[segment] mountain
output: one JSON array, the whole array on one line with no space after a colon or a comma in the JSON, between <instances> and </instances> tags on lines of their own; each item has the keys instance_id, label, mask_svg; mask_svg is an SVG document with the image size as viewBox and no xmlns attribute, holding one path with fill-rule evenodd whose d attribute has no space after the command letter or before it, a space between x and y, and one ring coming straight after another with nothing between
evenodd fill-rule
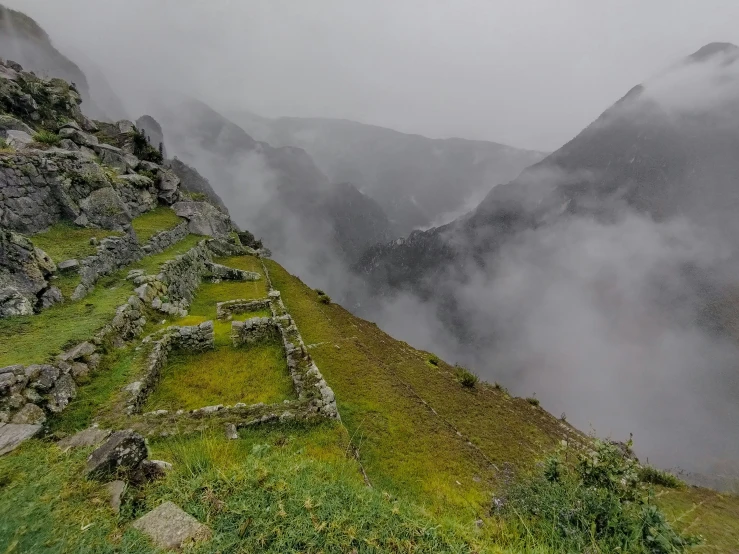
<instances>
[{"instance_id":1,"label":"mountain","mask_svg":"<svg viewBox=\"0 0 739 554\"><path fill-rule=\"evenodd\" d=\"M475 209L447 225L411 234L408 238L370 248L357 267L374 281L395 286L418 285L426 275L443 271L439 264L452 263L462 258L479 258L495 251L517 233L542 226L567 216L586 215L602 219L615 218L625 208L661 221L680 215L707 226L727 237L739 231L734 213L739 205L739 190L736 179L739 163L735 153L739 147L739 105L734 94L739 88L739 48L729 44L715 43L706 46L657 77L635 87L572 140L510 182L493 188Z\"/></svg>"},{"instance_id":2,"label":"mountain","mask_svg":"<svg viewBox=\"0 0 739 554\"><path fill-rule=\"evenodd\" d=\"M81 113L78 89L61 79L36 76L12 61L0 61L0 346L0 544L15 552L201 552L473 552L498 554L576 552L684 554L697 542L708 552L732 553L739 539L739 496L684 485L680 478L635 459L631 443L594 439L542 408L537 397L515 398L502 384L481 382L474 373L391 337L373 323L354 316L260 251L243 245L228 215L205 200L211 192L198 167L183 167L187 187L147 137L161 128L150 116L140 130L129 121L97 122ZM296 193L310 175L309 158L289 150L273 152L211 115L186 129L192 141L214 141L223 148L207 149L204 161L238 165L233 175L251 179L258 170L276 174L274 185ZM301 199L317 198L316 206L345 216L329 216L340 234L351 232L355 204L367 215L361 226L382 220L382 213L350 185L317 183ZM242 202L258 201L258 189L246 189Z\"/></svg>"},{"instance_id":3,"label":"mountain","mask_svg":"<svg viewBox=\"0 0 739 554\"><path fill-rule=\"evenodd\" d=\"M107 119L105 114L91 98L90 89L87 78L78 65L63 54L54 46L49 36L33 19L18 11L10 9L0 5L0 51L5 59L10 59L41 75L61 78L69 82L74 83L82 98L86 115L96 119Z\"/></svg>"},{"instance_id":4,"label":"mountain","mask_svg":"<svg viewBox=\"0 0 739 554\"><path fill-rule=\"evenodd\" d=\"M506 379L518 390L542 391L542 402L554 411L566 411L571 421L617 435L633 432L641 453L660 464L669 459L687 470L712 473L719 466L739 459L736 417L738 343L736 301L739 191L739 48L729 44L710 44L631 90L568 143L506 184L494 187L475 209L450 223L369 248L354 268L370 285L375 302L360 312L419 344L446 344L449 354L479 368L483 375ZM378 297L388 297L387 305L406 305L402 314L371 313Z\"/></svg>"},{"instance_id":5,"label":"mountain","mask_svg":"<svg viewBox=\"0 0 739 554\"><path fill-rule=\"evenodd\" d=\"M283 117L271 119L244 112L230 114L234 120L253 136L276 146L291 146L303 148L332 182L350 181L362 192L377 201L402 235L420 227L428 227L438 222L445 222L475 206L492 186L510 181L526 167L542 159L545 153L519 149L492 142L459 139L431 139L418 135L401 133L390 129L340 119Z\"/></svg>"},{"instance_id":6,"label":"mountain","mask_svg":"<svg viewBox=\"0 0 739 554\"><path fill-rule=\"evenodd\" d=\"M348 262L354 262L365 249L378 242L383 242L396 235L397 231L376 201L361 192L351 183L333 183L321 172L304 149L291 146L274 147L266 142L255 140L241 128L202 102L190 99L182 98L152 108L158 120L162 122L168 150L185 162L199 168L208 178L239 224L247 227L260 236L269 237L270 245L277 254L289 248L290 234L311 237L314 244L335 244L335 248Z\"/></svg>"}]
</instances>

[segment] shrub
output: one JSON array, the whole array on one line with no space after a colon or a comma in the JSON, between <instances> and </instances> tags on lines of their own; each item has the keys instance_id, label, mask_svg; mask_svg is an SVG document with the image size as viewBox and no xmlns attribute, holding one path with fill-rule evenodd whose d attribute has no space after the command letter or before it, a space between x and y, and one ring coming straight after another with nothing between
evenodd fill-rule
<instances>
[{"instance_id":1,"label":"shrub","mask_svg":"<svg viewBox=\"0 0 739 554\"><path fill-rule=\"evenodd\" d=\"M514 526L523 526L523 531L536 542L545 543L554 551L571 552L628 552L656 554L674 554L683 552L700 540L695 537L681 535L671 527L658 507L649 501L649 492L640 485L638 461L625 455L617 445L596 440L592 451L578 454L577 462L574 466L566 464L560 451L545 462L542 469L530 479L516 483L509 488L507 500L499 510Z\"/></svg>"},{"instance_id":2,"label":"shrub","mask_svg":"<svg viewBox=\"0 0 739 554\"><path fill-rule=\"evenodd\" d=\"M315 292L320 296L324 296L326 293L321 289L315 289Z\"/></svg>"},{"instance_id":3,"label":"shrub","mask_svg":"<svg viewBox=\"0 0 739 554\"><path fill-rule=\"evenodd\" d=\"M478 384L479 378L477 375L466 368L461 366L456 366L457 379L464 387L469 388L473 388Z\"/></svg>"},{"instance_id":4,"label":"shrub","mask_svg":"<svg viewBox=\"0 0 739 554\"><path fill-rule=\"evenodd\" d=\"M494 387L495 389L500 391L507 395L509 394L509 392L507 388L503 386L498 382L497 381L494 383Z\"/></svg>"},{"instance_id":5,"label":"shrub","mask_svg":"<svg viewBox=\"0 0 739 554\"><path fill-rule=\"evenodd\" d=\"M537 398L533 397L528 397L527 396L526 401L533 406L538 406L540 405L540 401Z\"/></svg>"},{"instance_id":6,"label":"shrub","mask_svg":"<svg viewBox=\"0 0 739 554\"><path fill-rule=\"evenodd\" d=\"M33 135L33 141L40 143L55 146L59 144L61 140L61 137L55 133L45 130L41 130Z\"/></svg>"},{"instance_id":7,"label":"shrub","mask_svg":"<svg viewBox=\"0 0 739 554\"><path fill-rule=\"evenodd\" d=\"M432 354L431 354L428 361L431 365L438 366L440 361L440 360L436 355Z\"/></svg>"},{"instance_id":8,"label":"shrub","mask_svg":"<svg viewBox=\"0 0 739 554\"><path fill-rule=\"evenodd\" d=\"M639 470L639 480L643 483L648 483L658 485L669 488L679 489L684 487L684 483L676 476L666 471L660 470L651 466L642 466Z\"/></svg>"},{"instance_id":9,"label":"shrub","mask_svg":"<svg viewBox=\"0 0 739 554\"><path fill-rule=\"evenodd\" d=\"M13 150L6 140L1 138L0 139L0 151L11 151Z\"/></svg>"},{"instance_id":10,"label":"shrub","mask_svg":"<svg viewBox=\"0 0 739 554\"><path fill-rule=\"evenodd\" d=\"M332 300L331 299L328 295L324 294L319 296L319 301L324 304L331 304Z\"/></svg>"},{"instance_id":11,"label":"shrub","mask_svg":"<svg viewBox=\"0 0 739 554\"><path fill-rule=\"evenodd\" d=\"M144 132L134 127L133 134L134 155L141 160L152 162L160 165L163 161L163 156L161 151L157 148L152 147Z\"/></svg>"}]
</instances>

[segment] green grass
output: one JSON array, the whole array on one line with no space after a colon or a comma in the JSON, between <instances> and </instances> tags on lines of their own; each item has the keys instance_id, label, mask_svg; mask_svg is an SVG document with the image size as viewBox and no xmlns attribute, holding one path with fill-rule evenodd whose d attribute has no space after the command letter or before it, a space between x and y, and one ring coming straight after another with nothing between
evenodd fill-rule
<instances>
[{"instance_id":1,"label":"green grass","mask_svg":"<svg viewBox=\"0 0 739 554\"><path fill-rule=\"evenodd\" d=\"M248 404L261 403L270 404L294 397L293 385L288 372L282 344L275 343L255 345L247 348L234 348L230 346L220 346L213 350L198 354L179 351L172 352L156 387L147 400L144 411L190 409L219 404L232 405L241 402Z\"/></svg>"},{"instance_id":2,"label":"green grass","mask_svg":"<svg viewBox=\"0 0 739 554\"><path fill-rule=\"evenodd\" d=\"M169 230L175 227L185 220L176 215L174 211L169 207L165 206L160 206L152 210L133 219L132 224L140 244L144 244L153 236L160 231Z\"/></svg>"},{"instance_id":3,"label":"green grass","mask_svg":"<svg viewBox=\"0 0 739 554\"><path fill-rule=\"evenodd\" d=\"M100 229L81 228L69 222L59 222L46 231L31 237L33 244L47 253L56 263L69 259L75 258L80 259L96 253L96 246L90 245L90 239L94 237L100 239L110 236L120 236L122 233Z\"/></svg>"},{"instance_id":4,"label":"green grass","mask_svg":"<svg viewBox=\"0 0 739 554\"><path fill-rule=\"evenodd\" d=\"M143 269L149 274L157 274L161 264L173 258L177 255L183 254L198 244L204 238L196 235L188 235L187 237L163 252L146 257L130 266L129 269Z\"/></svg>"},{"instance_id":5,"label":"green grass","mask_svg":"<svg viewBox=\"0 0 739 554\"><path fill-rule=\"evenodd\" d=\"M61 141L61 137L57 134L50 131L44 130L40 130L33 135L33 139L35 142L52 146L57 146Z\"/></svg>"},{"instance_id":6,"label":"green grass","mask_svg":"<svg viewBox=\"0 0 739 554\"><path fill-rule=\"evenodd\" d=\"M111 276L102 278L97 284L93 292L80 301L62 303L41 312L37 315L0 319L0 367L18 363L26 364L35 363L42 363L65 348L92 337L97 330L101 328L113 318L116 308L124 303L133 290L132 283L123 280L120 272Z\"/></svg>"}]
</instances>

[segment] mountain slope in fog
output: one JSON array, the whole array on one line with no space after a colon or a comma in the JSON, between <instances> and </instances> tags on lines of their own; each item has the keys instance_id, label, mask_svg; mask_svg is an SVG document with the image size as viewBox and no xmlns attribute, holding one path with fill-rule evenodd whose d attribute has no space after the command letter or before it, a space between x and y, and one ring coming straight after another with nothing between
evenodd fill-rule
<instances>
[{"instance_id":1,"label":"mountain slope in fog","mask_svg":"<svg viewBox=\"0 0 739 554\"><path fill-rule=\"evenodd\" d=\"M231 117L253 136L276 146L293 146L303 148L332 182L352 182L364 193L378 202L403 233L447 220L472 208L492 186L510 181L526 167L542 159L545 153L520 149L492 142L460 139L431 139L418 135L402 133L389 129L341 119L284 117L273 119L263 118L247 112L241 112Z\"/></svg>"},{"instance_id":2,"label":"mountain slope in fog","mask_svg":"<svg viewBox=\"0 0 739 554\"><path fill-rule=\"evenodd\" d=\"M24 67L41 75L60 78L75 84L83 100L83 110L88 116L96 119L107 120L106 116L91 96L87 78L78 65L63 54L53 45L49 36L33 19L20 12L5 7L0 4L0 51L5 59L10 59L19 63Z\"/></svg>"},{"instance_id":3,"label":"mountain slope in fog","mask_svg":"<svg viewBox=\"0 0 739 554\"><path fill-rule=\"evenodd\" d=\"M496 250L516 233L540 227L567 215L587 215L608 221L627 208L660 221L680 215L710 227L723 236L737 236L736 210L739 205L739 157L739 101L736 94L739 90L739 47L715 42L705 47L655 78L634 88L571 141L509 183L493 188L476 209L448 225L412 234L408 238L372 248L363 256L358 268L377 284L421 286L427 275L442 272L444 264L466 259L479 259Z\"/></svg>"},{"instance_id":4,"label":"mountain slope in fog","mask_svg":"<svg viewBox=\"0 0 739 554\"><path fill-rule=\"evenodd\" d=\"M318 169L308 153L297 147L274 147L265 142L255 140L241 128L202 102L183 98L158 105L154 109L157 119L162 122L168 150L188 164L199 168L212 184L215 191L223 200L237 223L268 239L270 246L278 253L286 253L298 241L333 252L338 249L349 262L355 261L364 250L373 244L386 241L397 233L380 206L349 183L334 184Z\"/></svg>"},{"instance_id":5,"label":"mountain slope in fog","mask_svg":"<svg viewBox=\"0 0 739 554\"><path fill-rule=\"evenodd\" d=\"M418 345L431 345L479 369L487 378L499 379L521 393L540 392L543 405L554 412L563 411L580 426L594 425L598 432L623 437L633 432L641 454L662 464L672 463L703 473L720 473L715 464L735 464L739 460L736 399L739 394L739 349L730 329L737 328L736 278L739 196L739 53L737 46L712 43L626 94L570 142L508 184L493 188L476 209L447 225L370 248L355 267L375 292L393 298L381 314L366 313L390 332Z\"/></svg>"}]
</instances>

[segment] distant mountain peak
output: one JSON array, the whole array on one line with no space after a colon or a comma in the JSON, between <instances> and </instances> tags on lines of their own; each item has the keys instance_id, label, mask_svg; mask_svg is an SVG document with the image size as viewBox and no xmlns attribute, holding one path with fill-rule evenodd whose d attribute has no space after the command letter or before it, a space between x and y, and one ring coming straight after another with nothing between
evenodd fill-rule
<instances>
[{"instance_id":1,"label":"distant mountain peak","mask_svg":"<svg viewBox=\"0 0 739 554\"><path fill-rule=\"evenodd\" d=\"M718 54L726 54L739 55L739 47L731 43L725 42L714 42L705 45L687 58L692 61L703 61Z\"/></svg>"}]
</instances>

